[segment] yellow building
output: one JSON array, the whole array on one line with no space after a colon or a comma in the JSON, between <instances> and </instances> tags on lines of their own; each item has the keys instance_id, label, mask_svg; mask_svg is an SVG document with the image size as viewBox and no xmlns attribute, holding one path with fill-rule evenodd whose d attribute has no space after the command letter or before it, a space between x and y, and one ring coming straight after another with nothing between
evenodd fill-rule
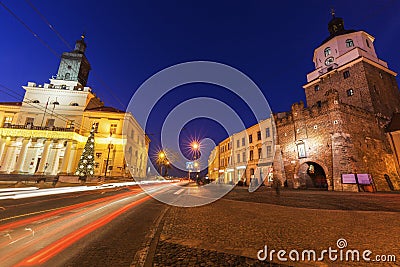
<instances>
[{"instance_id":1,"label":"yellow building","mask_svg":"<svg viewBox=\"0 0 400 267\"><path fill-rule=\"evenodd\" d=\"M94 123L98 126L95 135L95 167L94 176L139 177L146 177L146 172L148 148L150 140L132 115L112 107L106 107L103 103L86 84L90 70L90 65L85 55L86 44L83 37L76 42L74 51L63 53L57 75L51 78L49 83L41 85L31 82L22 88L26 91L22 102L0 102L0 173L35 174L55 175L60 174L73 175L75 171L91 128Z\"/></svg>"},{"instance_id":2,"label":"yellow building","mask_svg":"<svg viewBox=\"0 0 400 267\"><path fill-rule=\"evenodd\" d=\"M218 144L212 152L209 158L208 174L211 179L216 179L219 183L234 184L241 182L246 185L256 186L262 183L268 184L272 182L270 175L273 169L277 167L279 162L274 162L275 151L277 147L275 139L275 132L272 118L268 118L240 132L233 134Z\"/></svg>"}]
</instances>

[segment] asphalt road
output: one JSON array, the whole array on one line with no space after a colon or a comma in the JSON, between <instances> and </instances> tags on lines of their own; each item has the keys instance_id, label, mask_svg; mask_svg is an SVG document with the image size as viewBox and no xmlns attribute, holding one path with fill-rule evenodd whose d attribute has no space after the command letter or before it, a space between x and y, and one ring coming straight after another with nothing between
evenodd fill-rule
<instances>
[{"instance_id":1,"label":"asphalt road","mask_svg":"<svg viewBox=\"0 0 400 267\"><path fill-rule=\"evenodd\" d=\"M1 266L129 266L134 258L135 254L146 240L146 235L153 226L155 221L167 206L149 197L140 187L129 187L108 189L30 198L15 200L0 200L0 258ZM155 193L167 190L171 185L160 184L148 186L147 189Z\"/></svg>"}]
</instances>

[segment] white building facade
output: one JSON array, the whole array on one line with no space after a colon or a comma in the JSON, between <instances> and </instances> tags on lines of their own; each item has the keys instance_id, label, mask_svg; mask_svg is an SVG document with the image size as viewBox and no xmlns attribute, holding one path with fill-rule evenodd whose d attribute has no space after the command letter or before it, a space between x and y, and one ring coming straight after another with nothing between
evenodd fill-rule
<instances>
[{"instance_id":1,"label":"white building facade","mask_svg":"<svg viewBox=\"0 0 400 267\"><path fill-rule=\"evenodd\" d=\"M83 35L76 43L74 51L63 53L57 75L52 77L49 82L42 85L30 82L22 88L26 91L22 102L0 102L0 173L57 175L61 174L68 175L74 173L91 128L93 124L97 124L97 131L95 135L95 175L99 176L142 177L146 176L147 153L150 140L131 114L111 107L105 107L103 103L86 84L90 70L90 65L84 53L86 46Z\"/></svg>"}]
</instances>

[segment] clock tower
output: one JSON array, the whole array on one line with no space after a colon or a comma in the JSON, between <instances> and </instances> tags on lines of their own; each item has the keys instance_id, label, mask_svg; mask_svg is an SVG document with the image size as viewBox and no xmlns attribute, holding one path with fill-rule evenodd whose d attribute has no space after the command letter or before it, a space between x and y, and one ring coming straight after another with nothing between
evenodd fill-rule
<instances>
[{"instance_id":1,"label":"clock tower","mask_svg":"<svg viewBox=\"0 0 400 267\"><path fill-rule=\"evenodd\" d=\"M91 69L91 66L84 53L87 46L84 40L85 36L83 34L80 40L76 41L74 50L71 52L64 52L62 55L61 60L56 78L56 80L73 81L78 82L82 87L86 86L88 78L89 73Z\"/></svg>"},{"instance_id":2,"label":"clock tower","mask_svg":"<svg viewBox=\"0 0 400 267\"><path fill-rule=\"evenodd\" d=\"M340 102L362 109L375 115L386 119L391 117L394 112L400 112L400 94L396 80L396 73L388 68L388 64L384 61L378 58L374 46L374 37L362 30L347 30L344 26L344 20L335 16L332 11L332 18L328 24L329 35L314 52L313 61L316 69L307 75L307 84L302 87L305 89L307 104L309 106L321 106L322 103L327 101L330 94L337 93Z\"/></svg>"}]
</instances>

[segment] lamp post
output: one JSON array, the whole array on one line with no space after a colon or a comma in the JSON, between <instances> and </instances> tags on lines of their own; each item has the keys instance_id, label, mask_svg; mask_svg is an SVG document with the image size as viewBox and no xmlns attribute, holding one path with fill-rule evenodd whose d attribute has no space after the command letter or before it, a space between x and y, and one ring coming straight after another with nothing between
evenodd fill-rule
<instances>
[{"instance_id":1,"label":"lamp post","mask_svg":"<svg viewBox=\"0 0 400 267\"><path fill-rule=\"evenodd\" d=\"M197 156L200 151L200 146L199 142L195 141L193 141L190 146L193 153L193 160L196 161L197 160ZM188 172L189 178L189 183L190 181L190 171L191 171L189 168L189 174ZM197 165L197 166L194 167L196 167L199 165L197 164L199 163L195 162L194 165Z\"/></svg>"},{"instance_id":2,"label":"lamp post","mask_svg":"<svg viewBox=\"0 0 400 267\"><path fill-rule=\"evenodd\" d=\"M158 154L158 161L157 159L159 166L160 164L160 174L162 177L162 169L164 162L166 156L164 151L162 149Z\"/></svg>"},{"instance_id":3,"label":"lamp post","mask_svg":"<svg viewBox=\"0 0 400 267\"><path fill-rule=\"evenodd\" d=\"M104 177L106 177L108 169L109 161L110 151L112 147L112 133L109 134L111 135L107 138L108 142L108 153L106 162L106 166L105 170Z\"/></svg>"}]
</instances>

